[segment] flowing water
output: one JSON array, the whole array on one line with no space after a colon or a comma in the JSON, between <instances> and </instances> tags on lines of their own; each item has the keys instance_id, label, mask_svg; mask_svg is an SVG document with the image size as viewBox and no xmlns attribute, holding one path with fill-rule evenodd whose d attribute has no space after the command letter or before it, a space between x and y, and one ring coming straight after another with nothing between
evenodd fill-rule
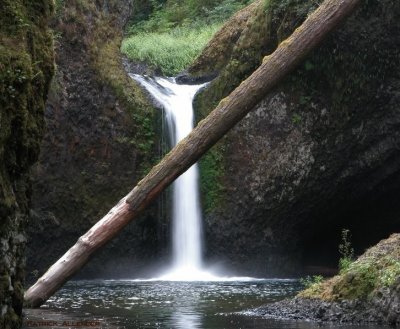
<instances>
[{"instance_id":1,"label":"flowing water","mask_svg":"<svg viewBox=\"0 0 400 329\"><path fill-rule=\"evenodd\" d=\"M172 238L173 252L173 263L170 271L162 277L167 280L187 280L208 279L213 276L203 269L202 256L202 224L198 182L198 167L196 163L190 168L173 183L172 212L172 216L173 234ZM192 104L194 96L203 85L183 85L177 84L173 78L153 78L136 75L131 75L131 77L141 84L164 109L165 117L167 124L170 143L172 148L192 131L194 122L193 108Z\"/></svg>"}]
</instances>

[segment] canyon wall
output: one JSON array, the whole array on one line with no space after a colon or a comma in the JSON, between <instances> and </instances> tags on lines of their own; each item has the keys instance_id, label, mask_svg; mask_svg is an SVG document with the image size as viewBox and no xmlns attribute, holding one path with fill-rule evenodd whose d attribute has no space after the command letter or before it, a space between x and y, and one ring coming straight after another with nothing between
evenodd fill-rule
<instances>
[{"instance_id":1,"label":"canyon wall","mask_svg":"<svg viewBox=\"0 0 400 329\"><path fill-rule=\"evenodd\" d=\"M46 0L24 1L16 0L10 1L1 1L0 24L0 179L0 327L4 329L20 328L23 302L24 268L24 255L26 239L25 231L27 224L32 191L30 177L31 167L38 158L40 143L44 130L44 107L51 78L53 74L53 40L48 28L48 22L53 10L53 2Z\"/></svg>"},{"instance_id":2,"label":"canyon wall","mask_svg":"<svg viewBox=\"0 0 400 329\"><path fill-rule=\"evenodd\" d=\"M297 275L303 272L328 271L337 265L340 232L344 227L351 230L356 251L360 252L399 228L400 209L396 199L399 183L399 67L400 25L396 18L400 13L399 4L392 0L367 2L317 49L311 53L305 62L276 88L239 124L200 161L202 196L205 222L206 258L235 273L254 275ZM130 1L97 2L85 5L78 0L59 4L54 22L57 70L46 107L47 129L34 179L32 221L29 227L28 274L32 280L49 266L140 179L143 174L160 158L160 115L148 102L147 97L125 74L119 52L123 29L132 9ZM226 23L191 67L178 78L183 82L216 77L196 99L195 105L198 121L205 116L260 64L263 57L273 51L315 8L315 4L302 0L257 0ZM147 266L167 260L169 224L165 195L105 249L98 254L81 273L81 277L139 277Z\"/></svg>"},{"instance_id":3,"label":"canyon wall","mask_svg":"<svg viewBox=\"0 0 400 329\"><path fill-rule=\"evenodd\" d=\"M129 191L157 160L159 156L159 116L140 89L125 72L119 50L123 29L132 11L132 1L96 1L92 2L72 1L60 2L52 23L54 32L57 70L51 88L45 114L47 129L41 147L40 159L34 173L32 223L29 228L27 261L30 282L40 275L71 246L124 195ZM79 273L80 277L126 277L140 275L144 264L150 264L165 248L166 241L158 203L154 205L105 248Z\"/></svg>"},{"instance_id":4,"label":"canyon wall","mask_svg":"<svg viewBox=\"0 0 400 329\"><path fill-rule=\"evenodd\" d=\"M396 0L366 2L340 28L327 38L319 48L311 53L303 64L276 88L200 161L208 258L223 260L226 265L250 274L259 273L264 275L297 274L302 270L335 267L337 263L340 233L343 228L349 228L353 234L353 241L358 253L400 228L400 207L396 201L399 190L400 171L399 134L400 114L399 101L400 79L399 70L400 22L395 18L400 16L400 5ZM271 53L315 8L313 3L306 1L270 1L260 0L240 12L225 25L183 77L190 80L206 76L217 76L208 87L196 100L196 109L199 120L209 113L220 100L225 97L259 65L264 55Z\"/></svg>"}]
</instances>

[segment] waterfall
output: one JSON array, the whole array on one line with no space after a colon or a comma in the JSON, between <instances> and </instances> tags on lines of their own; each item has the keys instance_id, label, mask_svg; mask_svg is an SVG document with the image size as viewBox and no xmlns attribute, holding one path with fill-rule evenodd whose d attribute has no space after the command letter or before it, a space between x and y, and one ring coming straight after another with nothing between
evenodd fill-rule
<instances>
[{"instance_id":1,"label":"waterfall","mask_svg":"<svg viewBox=\"0 0 400 329\"><path fill-rule=\"evenodd\" d=\"M173 185L172 226L173 265L171 271L166 277L185 280L195 279L201 272L204 277L202 270L202 225L198 181L199 172L197 163L190 168L175 181ZM194 119L192 102L196 92L204 85L185 85L177 84L173 78L151 78L132 74L131 77L142 85L154 98L163 107L167 124L170 143L172 147L189 134L193 128Z\"/></svg>"},{"instance_id":2,"label":"waterfall","mask_svg":"<svg viewBox=\"0 0 400 329\"><path fill-rule=\"evenodd\" d=\"M205 269L202 263L202 224L198 182L199 171L196 163L177 179L173 185L172 226L173 263L169 271L159 277L143 280L147 281L156 281L160 280L173 281L248 281L261 280L255 278L217 275L214 270ZM170 146L174 147L177 143L190 133L193 128L194 119L192 102L197 91L205 85L185 85L177 84L174 78L146 77L130 73L131 78L143 86L162 107L166 122ZM136 280L143 281L141 278Z\"/></svg>"}]
</instances>

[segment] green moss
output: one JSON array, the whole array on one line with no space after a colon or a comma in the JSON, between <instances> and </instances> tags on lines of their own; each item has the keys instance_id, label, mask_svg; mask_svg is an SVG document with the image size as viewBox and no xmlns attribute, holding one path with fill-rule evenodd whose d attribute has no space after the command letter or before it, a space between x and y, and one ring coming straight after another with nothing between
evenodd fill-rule
<instances>
[{"instance_id":1,"label":"green moss","mask_svg":"<svg viewBox=\"0 0 400 329\"><path fill-rule=\"evenodd\" d=\"M396 34L398 30L395 19L396 15L400 15L399 2L385 0L384 3L370 2L366 3L347 21L345 26L329 36L324 42L322 46L311 53L302 65L282 82L280 87L290 98L290 102L296 105L296 112L290 113L293 122L301 127L304 113L313 111L317 108L327 108L332 129L339 130L349 123L357 109L364 108L379 107L376 94L384 77L391 76L397 71L400 64L398 53L398 46L390 42L390 33ZM271 0L256 2L252 5L256 7L247 20L246 26L242 29L233 49L226 47L226 55L216 55L213 51L208 49L198 58L209 57L202 62L209 64L214 61L219 75L196 99L195 109L200 118L204 118L225 97L255 70L260 64L263 57L269 54L297 28L315 8L317 3L304 0ZM204 66L196 64L188 71L195 76L199 74L207 75L215 69L210 64L208 70L204 72ZM228 22L209 44L213 45L224 40L223 35L230 33L231 27ZM229 137L224 142L227 149L229 149ZM238 24L233 19L230 24ZM390 15L387 8L391 8ZM373 43L374 49L370 50Z\"/></svg>"},{"instance_id":2,"label":"green moss","mask_svg":"<svg viewBox=\"0 0 400 329\"><path fill-rule=\"evenodd\" d=\"M223 201L224 189L222 180L225 172L223 143L219 143L209 150L201 159L199 163L200 171L200 187L202 198L202 202L203 208L206 213L210 212L221 207Z\"/></svg>"},{"instance_id":3,"label":"green moss","mask_svg":"<svg viewBox=\"0 0 400 329\"><path fill-rule=\"evenodd\" d=\"M315 275L313 276L308 276L304 278L300 279L300 282L304 287L306 289L314 294L318 294L320 292L321 284L322 283L324 279L323 276L319 275Z\"/></svg>"},{"instance_id":4,"label":"green moss","mask_svg":"<svg viewBox=\"0 0 400 329\"><path fill-rule=\"evenodd\" d=\"M194 106L197 118L201 119L208 115L211 110L217 105L220 100L226 96L248 75L260 64L265 47L269 36L269 32L268 28L270 20L269 13L264 10L264 4L261 0L252 5L240 15L246 15L247 11L252 12L254 15L249 18L243 32L232 50L231 58L216 80L215 79L206 90L196 97ZM227 140L223 140L206 154L200 162L201 191L205 210L207 212L214 210L221 206L224 196L225 154ZM209 61L205 59L203 64L197 64L196 68L190 69L191 74L195 75L199 74L198 70L203 70L204 63ZM224 30L213 43L218 43L219 38L225 41ZM225 25L226 33L231 33L229 27ZM224 61L224 57L220 57L221 63ZM216 53L211 51L212 57ZM236 22L235 16L232 22ZM221 64L215 63L216 67Z\"/></svg>"},{"instance_id":5,"label":"green moss","mask_svg":"<svg viewBox=\"0 0 400 329\"><path fill-rule=\"evenodd\" d=\"M216 69L220 70L220 74L203 93L197 97L198 111L204 115L208 114L219 101L228 95L260 65L265 55L272 53L279 43L291 34L294 30L307 16L315 7L314 3L302 0L261 0L255 2L242 11L240 17L248 17L245 21L245 25L235 32L239 37L234 43L233 49L227 45L220 52L226 51L224 57L206 48L206 53L199 57L205 64L195 62L189 69L190 74L194 76L203 75L209 75ZM226 24L210 43L210 47L219 47L215 44L221 43L228 43L233 41L225 36L233 32L230 24L239 25L236 17ZM205 72L205 65L209 66ZM204 60L203 56L210 57Z\"/></svg>"},{"instance_id":6,"label":"green moss","mask_svg":"<svg viewBox=\"0 0 400 329\"><path fill-rule=\"evenodd\" d=\"M53 73L53 55L52 40L50 34L46 32L47 24L43 15L49 15L52 7L47 1L28 2L26 7L16 2L7 1L4 6L9 9L5 14L10 16L2 20L8 29L8 33L2 32L0 36L1 40L0 51L0 78L0 102L3 112L1 118L3 128L0 138L0 142L8 156L4 160L7 164L8 169L12 174L25 170L36 160L43 131L43 120L44 100L46 96L49 84L49 78Z\"/></svg>"},{"instance_id":7,"label":"green moss","mask_svg":"<svg viewBox=\"0 0 400 329\"><path fill-rule=\"evenodd\" d=\"M326 289L323 284L318 284L313 289L309 289L302 295L309 297L319 297L321 294L331 300L341 300L345 299L349 300L354 299L364 299L368 298L378 289L385 287L390 288L400 276L400 261L389 256L377 261L374 259L366 259L352 263L347 270L343 271L338 279L335 280L328 295L326 295Z\"/></svg>"},{"instance_id":8,"label":"green moss","mask_svg":"<svg viewBox=\"0 0 400 329\"><path fill-rule=\"evenodd\" d=\"M130 131L126 132L130 139L124 141L132 146L136 146L140 175L144 175L156 162L156 153L157 129L156 125L157 119L157 114L140 87L127 75L122 64L120 49L122 38L121 26L117 24L119 8L110 8L106 11L97 8L95 4L75 0L63 3L63 20L69 24L62 24L59 29L70 41L79 35L85 36L75 42L83 42L82 47L86 47L90 55L92 68L97 72L100 84L106 84L112 88L118 100L130 115L133 123ZM113 7L119 5L114 2L110 2L109 6Z\"/></svg>"},{"instance_id":9,"label":"green moss","mask_svg":"<svg viewBox=\"0 0 400 329\"><path fill-rule=\"evenodd\" d=\"M343 274L343 278L333 287L332 292L336 299L347 299L364 298L368 297L371 292L378 286L379 274L378 268L371 263L368 262L366 263L357 264L357 266L350 266L348 270Z\"/></svg>"},{"instance_id":10,"label":"green moss","mask_svg":"<svg viewBox=\"0 0 400 329\"><path fill-rule=\"evenodd\" d=\"M225 97L236 87L260 65L264 54L269 46L270 40L270 25L271 19L269 11L265 11L263 2L258 1L247 9L252 13L231 52L230 58L225 67L221 70L220 74L203 93L199 94L198 101L201 113L209 113L212 109L210 105L216 103L220 100ZM203 68L190 68L190 73L194 75L200 75L195 71ZM217 37L224 40L223 30ZM230 28L225 25L226 33L230 33ZM209 75L215 68L209 68ZM220 66L220 63L215 63L216 68ZM224 61L224 56L219 59ZM208 73L201 72L206 75Z\"/></svg>"},{"instance_id":11,"label":"green moss","mask_svg":"<svg viewBox=\"0 0 400 329\"><path fill-rule=\"evenodd\" d=\"M382 241L377 245L366 251L366 253L348 266L348 268L340 272L340 274L326 281L320 283L309 289L303 291L299 295L306 298L317 298L332 301L372 298L381 288L393 288L400 276L400 245L399 243L400 237L397 233L387 239Z\"/></svg>"},{"instance_id":12,"label":"green moss","mask_svg":"<svg viewBox=\"0 0 400 329\"><path fill-rule=\"evenodd\" d=\"M139 170L143 176L156 162L155 153L155 146L157 128L155 127L157 118L157 114L153 107L148 101L141 88L128 77L121 64L120 60L119 47L121 39L120 38L96 49L93 55L93 63L96 70L99 74L99 79L112 87L117 97L130 114L133 120L134 128L132 126L133 138L128 142L136 146L141 161Z\"/></svg>"},{"instance_id":13,"label":"green moss","mask_svg":"<svg viewBox=\"0 0 400 329\"><path fill-rule=\"evenodd\" d=\"M53 2L49 0L28 1L16 0L4 0L1 4L0 23L1 27L0 36L0 184L0 237L9 240L11 234L22 234L24 230L25 217L28 210L30 191L29 170L38 157L40 144L44 129L44 106L49 85L53 72L53 47L52 38L48 28L48 21L53 9ZM0 318L0 328L20 328L23 297L23 269L22 250L7 249L0 252L0 304L7 307L7 311ZM11 274L12 276L13 293L9 288ZM8 273L7 265L13 268L13 274Z\"/></svg>"}]
</instances>

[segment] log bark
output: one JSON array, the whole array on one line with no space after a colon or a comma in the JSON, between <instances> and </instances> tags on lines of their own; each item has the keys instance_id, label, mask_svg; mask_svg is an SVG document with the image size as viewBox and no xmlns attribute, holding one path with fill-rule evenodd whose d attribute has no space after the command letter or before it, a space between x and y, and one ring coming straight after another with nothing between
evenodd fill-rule
<instances>
[{"instance_id":1,"label":"log bark","mask_svg":"<svg viewBox=\"0 0 400 329\"><path fill-rule=\"evenodd\" d=\"M135 218L169 185L192 165L252 109L264 98L266 94L303 60L309 52L317 46L324 38L330 32L344 20L356 7L360 0L325 0L319 8L307 18L305 22L287 39L281 43L271 55L265 57L261 66L214 109L207 118L201 121L193 131L173 149L164 158L159 164L152 168L148 175L104 217L84 235L30 288L25 292L25 304L30 307L39 307L82 267L86 264L93 253L114 237L131 221Z\"/></svg>"}]
</instances>

